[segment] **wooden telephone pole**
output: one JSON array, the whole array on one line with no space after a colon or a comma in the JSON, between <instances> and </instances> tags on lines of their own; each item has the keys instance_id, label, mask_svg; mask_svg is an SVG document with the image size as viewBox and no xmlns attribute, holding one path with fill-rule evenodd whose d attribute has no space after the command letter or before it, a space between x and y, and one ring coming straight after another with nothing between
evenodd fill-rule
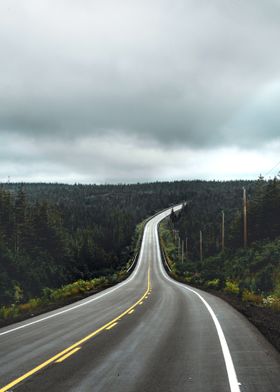
<instances>
[{"instance_id":1,"label":"wooden telephone pole","mask_svg":"<svg viewBox=\"0 0 280 392\"><path fill-rule=\"evenodd\" d=\"M247 199L246 190L244 186L243 189L243 226L244 232L243 230L244 244L244 248L248 247L247 246L248 235L247 228Z\"/></svg>"},{"instance_id":2,"label":"wooden telephone pole","mask_svg":"<svg viewBox=\"0 0 280 392\"><path fill-rule=\"evenodd\" d=\"M225 215L223 210L222 212L222 251L224 251L225 243Z\"/></svg>"},{"instance_id":3,"label":"wooden telephone pole","mask_svg":"<svg viewBox=\"0 0 280 392\"><path fill-rule=\"evenodd\" d=\"M203 259L203 237L201 229L200 231L200 259L201 263Z\"/></svg>"}]
</instances>

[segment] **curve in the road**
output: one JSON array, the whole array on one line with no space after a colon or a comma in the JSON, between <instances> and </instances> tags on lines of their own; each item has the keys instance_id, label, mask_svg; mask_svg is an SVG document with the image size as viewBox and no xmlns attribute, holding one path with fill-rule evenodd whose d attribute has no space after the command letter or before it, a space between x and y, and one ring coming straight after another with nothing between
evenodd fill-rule
<instances>
[{"instance_id":1,"label":"curve in the road","mask_svg":"<svg viewBox=\"0 0 280 392\"><path fill-rule=\"evenodd\" d=\"M0 381L3 386L0 392L7 392L13 388L20 392L40 391L95 392L183 392L280 392L280 361L278 353L246 319L221 299L179 283L169 277L163 267L160 252L157 227L160 221L169 214L170 210L153 217L146 225L137 266L129 278L117 286L72 305L1 330L0 335ZM151 283L154 291L148 297Z\"/></svg>"},{"instance_id":2,"label":"curve in the road","mask_svg":"<svg viewBox=\"0 0 280 392\"><path fill-rule=\"evenodd\" d=\"M170 278L167 274L163 267L162 263L160 263L160 268L162 273L166 280L167 280L173 284L176 284L191 292L197 296L203 303L210 314L216 328L222 350L227 371L230 387L231 392L240 392L240 384L238 381L235 369L233 362L227 342L223 331L221 326L212 308L209 304L198 292L191 288L177 282ZM161 260L161 255L158 234L158 230L156 231L158 259Z\"/></svg>"}]
</instances>

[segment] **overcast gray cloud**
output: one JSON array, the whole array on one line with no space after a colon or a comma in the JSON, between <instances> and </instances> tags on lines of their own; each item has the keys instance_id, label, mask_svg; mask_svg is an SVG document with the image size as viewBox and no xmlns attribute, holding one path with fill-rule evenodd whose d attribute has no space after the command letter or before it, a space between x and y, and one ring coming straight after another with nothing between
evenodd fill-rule
<instances>
[{"instance_id":1,"label":"overcast gray cloud","mask_svg":"<svg viewBox=\"0 0 280 392\"><path fill-rule=\"evenodd\" d=\"M276 0L185 0L137 1L90 0L70 1L2 0L0 4L0 106L1 168L0 177L4 180L10 174L14 179L47 180L75 182L133 181L199 176L204 178L215 177L253 176L260 171L265 171L278 160L280 115L280 53L278 49L280 34L280 2ZM237 161L242 161L247 168L238 168ZM223 165L215 164L223 160Z\"/></svg>"}]
</instances>

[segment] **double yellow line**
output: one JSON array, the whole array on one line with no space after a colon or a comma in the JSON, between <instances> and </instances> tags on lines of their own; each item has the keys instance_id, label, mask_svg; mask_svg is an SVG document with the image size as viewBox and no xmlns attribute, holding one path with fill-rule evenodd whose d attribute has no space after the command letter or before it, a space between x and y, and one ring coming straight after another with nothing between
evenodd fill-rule
<instances>
[{"instance_id":1,"label":"double yellow line","mask_svg":"<svg viewBox=\"0 0 280 392\"><path fill-rule=\"evenodd\" d=\"M54 362L59 363L81 349L81 345L95 336L106 329L110 329L115 326L118 321L122 319L125 315L133 313L135 307L141 303L147 296L151 290L150 273L150 266L148 272L148 279L147 288L145 292L138 301L131 306L126 310L118 316L112 320L83 338L75 343L34 368L11 382L0 389L0 392L5 392L16 385L25 380L47 366Z\"/></svg>"}]
</instances>

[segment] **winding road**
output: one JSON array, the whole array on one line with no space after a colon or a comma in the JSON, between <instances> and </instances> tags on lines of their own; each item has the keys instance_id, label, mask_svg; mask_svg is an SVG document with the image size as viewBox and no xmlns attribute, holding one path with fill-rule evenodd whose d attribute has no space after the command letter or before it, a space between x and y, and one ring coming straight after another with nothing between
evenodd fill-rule
<instances>
[{"instance_id":1,"label":"winding road","mask_svg":"<svg viewBox=\"0 0 280 392\"><path fill-rule=\"evenodd\" d=\"M111 288L76 303L14 325L0 329L0 391L38 392L78 392L137 392L275 392L280 391L280 355L243 316L222 300L202 291L177 283L166 274L161 261L157 230L158 223L169 214L168 210L153 217L146 225L140 254L136 268L127 280Z\"/></svg>"}]
</instances>

